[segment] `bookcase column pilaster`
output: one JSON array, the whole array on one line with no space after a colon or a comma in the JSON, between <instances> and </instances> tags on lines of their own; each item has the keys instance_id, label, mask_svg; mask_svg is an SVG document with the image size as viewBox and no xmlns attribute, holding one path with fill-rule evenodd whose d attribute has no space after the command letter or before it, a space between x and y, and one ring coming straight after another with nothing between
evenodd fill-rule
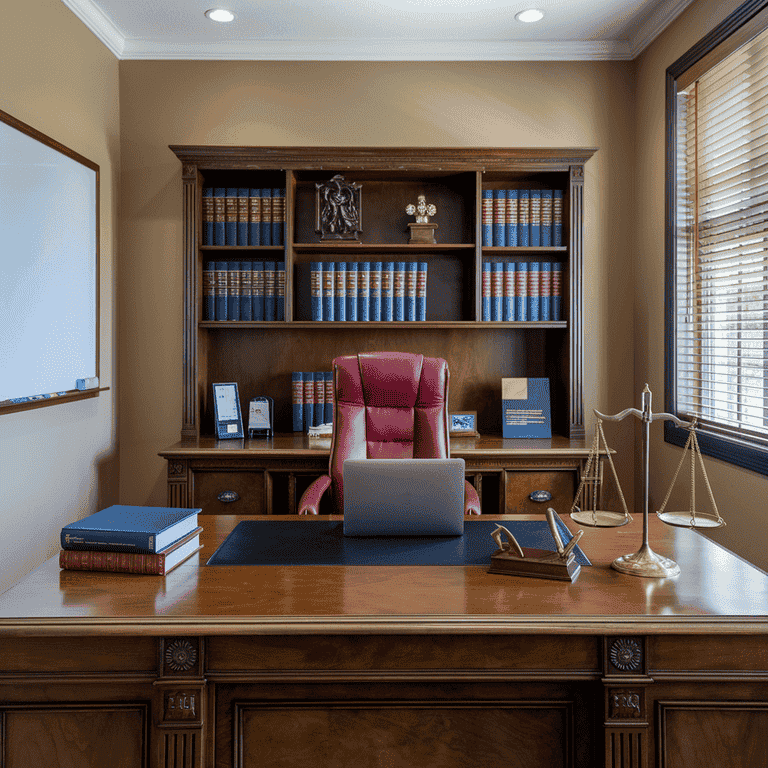
<instances>
[{"instance_id":1,"label":"bookcase column pilaster","mask_svg":"<svg viewBox=\"0 0 768 768\"><path fill-rule=\"evenodd\" d=\"M197 165L184 163L182 167L183 189L183 261L184 289L183 344L183 387L182 398L183 416L182 439L196 438L198 428L197 421L198 405L197 384L198 378L197 363L196 332L198 320L198 308L196 299L198 280L197 237L201 215Z\"/></svg>"},{"instance_id":2,"label":"bookcase column pilaster","mask_svg":"<svg viewBox=\"0 0 768 768\"><path fill-rule=\"evenodd\" d=\"M583 217L584 165L570 165L569 182L570 205L569 244L569 318L570 378L570 414L569 435L571 439L583 439L585 435L583 404L584 400L583 385L584 361L582 320L584 295L583 284Z\"/></svg>"}]
</instances>

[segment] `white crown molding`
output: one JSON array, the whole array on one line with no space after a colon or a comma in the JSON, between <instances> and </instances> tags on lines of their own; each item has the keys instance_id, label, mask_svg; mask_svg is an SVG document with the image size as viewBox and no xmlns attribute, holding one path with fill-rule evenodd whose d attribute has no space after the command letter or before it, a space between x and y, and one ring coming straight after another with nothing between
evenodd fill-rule
<instances>
[{"instance_id":1,"label":"white crown molding","mask_svg":"<svg viewBox=\"0 0 768 768\"><path fill-rule=\"evenodd\" d=\"M660 4L638 29L630 43L631 58L633 59L640 55L650 43L658 37L694 0L667 0L667 2Z\"/></svg>"},{"instance_id":2,"label":"white crown molding","mask_svg":"<svg viewBox=\"0 0 768 768\"><path fill-rule=\"evenodd\" d=\"M61 0L118 59L122 59L126 41L125 34L101 10L92 0Z\"/></svg>"}]
</instances>

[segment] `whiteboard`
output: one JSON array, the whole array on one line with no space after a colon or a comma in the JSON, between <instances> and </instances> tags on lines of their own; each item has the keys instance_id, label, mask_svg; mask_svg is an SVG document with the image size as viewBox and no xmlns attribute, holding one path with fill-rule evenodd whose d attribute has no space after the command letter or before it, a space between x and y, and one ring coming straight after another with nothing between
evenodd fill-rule
<instances>
[{"instance_id":1,"label":"whiteboard","mask_svg":"<svg viewBox=\"0 0 768 768\"><path fill-rule=\"evenodd\" d=\"M97 334L98 330L98 166L6 114L0 111L0 400L75 390L76 379L98 376Z\"/></svg>"}]
</instances>

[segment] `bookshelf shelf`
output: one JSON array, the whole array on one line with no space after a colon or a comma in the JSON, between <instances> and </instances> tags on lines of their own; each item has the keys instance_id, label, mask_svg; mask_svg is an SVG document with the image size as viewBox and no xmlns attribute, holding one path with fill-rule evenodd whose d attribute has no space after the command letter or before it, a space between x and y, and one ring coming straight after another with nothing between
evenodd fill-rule
<instances>
[{"instance_id":1,"label":"bookshelf shelf","mask_svg":"<svg viewBox=\"0 0 768 768\"><path fill-rule=\"evenodd\" d=\"M568 329L567 321L447 321L440 322L424 321L228 321L200 321L197 326L202 329L233 330L250 328L266 330L291 328L295 330L316 330L333 328L341 331L348 329L364 330L369 329L383 329L395 332L419 329L474 328L493 329L506 328L529 329Z\"/></svg>"}]
</instances>

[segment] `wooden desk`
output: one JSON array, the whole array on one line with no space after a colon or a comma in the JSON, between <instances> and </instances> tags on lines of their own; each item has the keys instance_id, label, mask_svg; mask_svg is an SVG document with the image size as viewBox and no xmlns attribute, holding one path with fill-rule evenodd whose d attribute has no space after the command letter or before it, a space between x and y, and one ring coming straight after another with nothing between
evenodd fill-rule
<instances>
[{"instance_id":1,"label":"wooden desk","mask_svg":"<svg viewBox=\"0 0 768 768\"><path fill-rule=\"evenodd\" d=\"M203 516L205 549L164 578L59 571L54 557L0 597L0 709L3 768L71 766L152 766L156 768L318 766L516 766L535 767L760 766L768 765L768 576L690 530L668 529L652 518L651 546L678 562L683 572L674 580L647 580L621 574L608 567L614 556L635 552L641 541L640 522L612 530L586 529L581 544L591 561L574 584L491 575L482 567L205 567L201 565L232 529L238 518Z\"/></svg>"}]
</instances>

